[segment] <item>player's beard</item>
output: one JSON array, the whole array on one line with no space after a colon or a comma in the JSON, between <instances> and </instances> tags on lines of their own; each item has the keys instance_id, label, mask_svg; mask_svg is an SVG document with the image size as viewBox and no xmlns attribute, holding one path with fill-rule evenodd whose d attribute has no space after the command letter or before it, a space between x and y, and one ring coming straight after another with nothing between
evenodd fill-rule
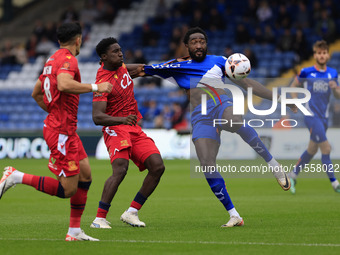
<instances>
[{"instance_id":1,"label":"player's beard","mask_svg":"<svg viewBox=\"0 0 340 255\"><path fill-rule=\"evenodd\" d=\"M199 62L203 61L205 58L207 54L207 47L206 49L202 49L202 55L200 56L196 56L196 52L190 51L189 50L189 54L192 60Z\"/></svg>"}]
</instances>

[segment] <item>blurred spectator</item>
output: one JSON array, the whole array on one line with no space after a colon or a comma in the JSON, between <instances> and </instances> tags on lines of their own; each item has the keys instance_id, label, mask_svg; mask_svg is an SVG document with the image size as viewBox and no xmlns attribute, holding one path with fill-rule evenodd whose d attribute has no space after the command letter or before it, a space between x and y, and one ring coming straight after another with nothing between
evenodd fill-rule
<instances>
[{"instance_id":1,"label":"blurred spectator","mask_svg":"<svg viewBox=\"0 0 340 255\"><path fill-rule=\"evenodd\" d=\"M49 41L56 43L58 42L57 37L56 29L56 24L54 22L50 21L49 20L46 24L45 29L45 31L43 35L47 37Z\"/></svg>"},{"instance_id":2,"label":"blurred spectator","mask_svg":"<svg viewBox=\"0 0 340 255\"><path fill-rule=\"evenodd\" d=\"M209 24L209 29L212 31L218 30L222 30L225 29L225 25L226 25L223 19L223 18L216 8L212 8L210 11Z\"/></svg>"},{"instance_id":3,"label":"blurred spectator","mask_svg":"<svg viewBox=\"0 0 340 255\"><path fill-rule=\"evenodd\" d=\"M285 28L290 28L292 24L292 22L290 14L288 13L286 4L280 4L279 9L279 11L277 15L276 16L276 25L278 29Z\"/></svg>"},{"instance_id":4,"label":"blurred spectator","mask_svg":"<svg viewBox=\"0 0 340 255\"><path fill-rule=\"evenodd\" d=\"M207 21L203 16L203 14L201 10L197 9L195 9L193 15L193 17L190 23L190 27L199 27L203 29L206 29L207 27Z\"/></svg>"},{"instance_id":5,"label":"blurred spectator","mask_svg":"<svg viewBox=\"0 0 340 255\"><path fill-rule=\"evenodd\" d=\"M96 20L97 22L101 22L105 23L110 24L112 23L116 15L116 12L113 6L109 5L106 5L105 9L103 9L103 11L98 16Z\"/></svg>"},{"instance_id":6,"label":"blurred spectator","mask_svg":"<svg viewBox=\"0 0 340 255\"><path fill-rule=\"evenodd\" d=\"M277 44L277 48L282 51L287 51L292 50L293 45L293 41L294 39L290 29L288 28L286 28L283 33L280 37Z\"/></svg>"},{"instance_id":7,"label":"blurred spectator","mask_svg":"<svg viewBox=\"0 0 340 255\"><path fill-rule=\"evenodd\" d=\"M37 37L37 40L40 41L40 40L45 33L45 26L44 26L42 21L39 19L35 21L35 25L33 30L33 34Z\"/></svg>"},{"instance_id":8,"label":"blurred spectator","mask_svg":"<svg viewBox=\"0 0 340 255\"><path fill-rule=\"evenodd\" d=\"M146 59L145 58L142 50L141 49L137 49L136 51L135 49L134 56L134 63L147 63Z\"/></svg>"},{"instance_id":9,"label":"blurred spectator","mask_svg":"<svg viewBox=\"0 0 340 255\"><path fill-rule=\"evenodd\" d=\"M273 14L271 9L267 1L263 0L260 3L258 8L256 12L257 17L260 22L264 22L269 21L272 17Z\"/></svg>"},{"instance_id":10,"label":"blurred spectator","mask_svg":"<svg viewBox=\"0 0 340 255\"><path fill-rule=\"evenodd\" d=\"M55 44L48 40L49 39L45 36L44 35L38 44L37 43L36 50L36 55L38 56L40 55L45 56L49 55L52 50L57 48L56 47Z\"/></svg>"},{"instance_id":11,"label":"blurred spectator","mask_svg":"<svg viewBox=\"0 0 340 255\"><path fill-rule=\"evenodd\" d=\"M181 0L179 4L176 5L174 9L178 10L179 14L182 16L190 15L192 11L192 5L190 1L188 0Z\"/></svg>"},{"instance_id":12,"label":"blurred spectator","mask_svg":"<svg viewBox=\"0 0 340 255\"><path fill-rule=\"evenodd\" d=\"M79 17L78 13L75 9L73 5L69 5L66 10L62 13L60 20L64 23L76 21L79 21Z\"/></svg>"},{"instance_id":13,"label":"blurred spectator","mask_svg":"<svg viewBox=\"0 0 340 255\"><path fill-rule=\"evenodd\" d=\"M264 29L263 40L262 38L263 43L268 44L274 44L275 42L275 34L271 26L270 25L266 25Z\"/></svg>"},{"instance_id":14,"label":"blurred spectator","mask_svg":"<svg viewBox=\"0 0 340 255\"><path fill-rule=\"evenodd\" d=\"M306 5L303 1L299 1L298 6L298 15L296 15L296 19L295 21L299 26L301 28L308 28L309 26L309 16L308 11Z\"/></svg>"},{"instance_id":15,"label":"blurred spectator","mask_svg":"<svg viewBox=\"0 0 340 255\"><path fill-rule=\"evenodd\" d=\"M173 128L172 127L172 121L173 111L170 107L169 105L164 105L162 110L161 115L163 119L163 127L167 129Z\"/></svg>"},{"instance_id":16,"label":"blurred spectator","mask_svg":"<svg viewBox=\"0 0 340 255\"><path fill-rule=\"evenodd\" d=\"M6 40L4 44L4 46L1 51L2 63L3 64L16 64L16 59L14 54L13 53L13 48L14 48L11 41L10 40Z\"/></svg>"},{"instance_id":17,"label":"blurred spectator","mask_svg":"<svg viewBox=\"0 0 340 255\"><path fill-rule=\"evenodd\" d=\"M258 6L257 5L256 0L248 0L248 2L245 8L245 12L244 16L249 20L249 23L254 23L258 21L257 16L257 10Z\"/></svg>"},{"instance_id":18,"label":"blurred spectator","mask_svg":"<svg viewBox=\"0 0 340 255\"><path fill-rule=\"evenodd\" d=\"M150 25L146 23L145 23L142 28L142 42L143 46L154 46L158 43L157 42L159 36L157 32L151 30Z\"/></svg>"},{"instance_id":19,"label":"blurred spectator","mask_svg":"<svg viewBox=\"0 0 340 255\"><path fill-rule=\"evenodd\" d=\"M249 43L249 42L251 38L249 33L245 26L241 23L237 25L235 36L235 42L239 44L244 44Z\"/></svg>"},{"instance_id":20,"label":"blurred spectator","mask_svg":"<svg viewBox=\"0 0 340 255\"><path fill-rule=\"evenodd\" d=\"M27 55L29 59L37 57L36 56L36 49L38 42L37 36L35 34L31 34L31 35L29 39L26 43L25 50L26 48L27 54Z\"/></svg>"},{"instance_id":21,"label":"blurred spectator","mask_svg":"<svg viewBox=\"0 0 340 255\"><path fill-rule=\"evenodd\" d=\"M250 48L246 48L245 50L244 48L244 54L249 60L251 64L251 68L256 68L258 64L258 63L257 59L254 53Z\"/></svg>"},{"instance_id":22,"label":"blurred spectator","mask_svg":"<svg viewBox=\"0 0 340 255\"><path fill-rule=\"evenodd\" d=\"M84 8L80 11L80 20L85 26L90 27L95 21L98 17L99 13L94 4L92 1L86 1L85 4Z\"/></svg>"},{"instance_id":23,"label":"blurred spectator","mask_svg":"<svg viewBox=\"0 0 340 255\"><path fill-rule=\"evenodd\" d=\"M155 22L159 24L163 24L165 21L165 20L169 18L168 8L167 8L165 0L158 0L157 7L156 6L156 11Z\"/></svg>"},{"instance_id":24,"label":"blurred spectator","mask_svg":"<svg viewBox=\"0 0 340 255\"><path fill-rule=\"evenodd\" d=\"M321 18L317 21L316 26L316 30L317 34L327 41L330 42L334 41L335 38L336 28L335 22L330 18L326 9L323 9L321 12Z\"/></svg>"},{"instance_id":25,"label":"blurred spectator","mask_svg":"<svg viewBox=\"0 0 340 255\"><path fill-rule=\"evenodd\" d=\"M320 1L316 0L313 3L313 8L311 14L312 14L311 19L312 17L311 22L311 24L314 25L317 23L315 22L321 19L321 15L322 9Z\"/></svg>"},{"instance_id":26,"label":"blurred spectator","mask_svg":"<svg viewBox=\"0 0 340 255\"><path fill-rule=\"evenodd\" d=\"M172 127L177 130L181 130L188 129L188 124L184 117L185 113L180 104L175 102L175 103L172 104L173 113L171 123L172 121Z\"/></svg>"},{"instance_id":27,"label":"blurred spectator","mask_svg":"<svg viewBox=\"0 0 340 255\"><path fill-rule=\"evenodd\" d=\"M297 29L294 37L292 45L292 49L299 57L299 62L303 60L305 60L310 56L312 52L304 36L302 29Z\"/></svg>"},{"instance_id":28,"label":"blurred spectator","mask_svg":"<svg viewBox=\"0 0 340 255\"><path fill-rule=\"evenodd\" d=\"M18 43L13 49L12 51L15 58L16 63L22 65L28 62L27 56L27 52L26 52L24 44L20 43Z\"/></svg>"},{"instance_id":29,"label":"blurred spectator","mask_svg":"<svg viewBox=\"0 0 340 255\"><path fill-rule=\"evenodd\" d=\"M254 35L252 37L250 42L253 44L261 44L265 43L264 40L264 36L260 26L256 26L255 30L254 31Z\"/></svg>"}]
</instances>

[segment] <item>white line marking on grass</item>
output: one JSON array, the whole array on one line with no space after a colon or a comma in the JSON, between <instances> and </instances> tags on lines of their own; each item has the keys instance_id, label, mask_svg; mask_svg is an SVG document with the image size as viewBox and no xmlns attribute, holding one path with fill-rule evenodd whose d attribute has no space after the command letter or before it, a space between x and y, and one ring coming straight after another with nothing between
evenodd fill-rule
<instances>
[{"instance_id":1,"label":"white line marking on grass","mask_svg":"<svg viewBox=\"0 0 340 255\"><path fill-rule=\"evenodd\" d=\"M126 243L143 243L166 244L200 244L217 245L215 244L222 245L245 245L280 246L305 246L326 247L340 247L340 244L324 243L276 243L254 242L235 242L231 241L229 242L207 241L190 241L168 240L100 240L101 242ZM47 239L41 238L43 239L35 238L0 238L0 241L64 241L64 239Z\"/></svg>"}]
</instances>

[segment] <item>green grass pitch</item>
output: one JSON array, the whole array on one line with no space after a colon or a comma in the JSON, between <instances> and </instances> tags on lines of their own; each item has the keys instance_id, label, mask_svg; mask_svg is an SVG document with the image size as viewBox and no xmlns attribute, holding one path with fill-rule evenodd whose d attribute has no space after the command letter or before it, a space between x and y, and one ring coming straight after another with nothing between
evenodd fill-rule
<instances>
[{"instance_id":1,"label":"green grass pitch","mask_svg":"<svg viewBox=\"0 0 340 255\"><path fill-rule=\"evenodd\" d=\"M214 196L204 178L192 178L189 171L190 163L184 160L165 161L166 171L158 187L139 213L140 219L148 224L146 228L133 228L119 220L120 216L128 207L142 183L145 173L140 173L132 162L128 173L113 201L108 217L112 225L112 230L92 229L88 226L95 217L104 182L111 173L109 161L101 161L90 158L93 176L93 182L89 192L87 205L83 216L82 227L86 233L101 240L101 242L65 242L64 239L67 231L69 218L69 199L63 200L38 192L29 186L20 185L8 191L0 201L0 254L60 254L199 254L340 254L340 195L333 191L327 178L298 178L297 195L282 191L274 178L234 178L226 179L227 187L235 206L245 221L244 227L220 228L222 224L226 223L229 217L224 208ZM47 167L47 160L35 160L31 159L15 160L5 159L1 161L1 168L9 164L28 173L52 176ZM260 164L260 161L246 161L232 161L235 165L248 164ZM292 160L285 163L294 163Z\"/></svg>"}]
</instances>

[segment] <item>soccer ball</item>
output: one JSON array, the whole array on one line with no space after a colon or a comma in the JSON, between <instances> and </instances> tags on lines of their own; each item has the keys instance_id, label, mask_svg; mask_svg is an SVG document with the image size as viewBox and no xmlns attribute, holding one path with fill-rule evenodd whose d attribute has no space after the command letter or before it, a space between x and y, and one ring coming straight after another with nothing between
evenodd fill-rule
<instances>
[{"instance_id":1,"label":"soccer ball","mask_svg":"<svg viewBox=\"0 0 340 255\"><path fill-rule=\"evenodd\" d=\"M231 55L230 55L227 60L225 64L225 68L227 76L232 79L237 80L243 79L244 78L248 76L251 70L251 65L249 59L244 55L240 53L235 53Z\"/></svg>"}]
</instances>

